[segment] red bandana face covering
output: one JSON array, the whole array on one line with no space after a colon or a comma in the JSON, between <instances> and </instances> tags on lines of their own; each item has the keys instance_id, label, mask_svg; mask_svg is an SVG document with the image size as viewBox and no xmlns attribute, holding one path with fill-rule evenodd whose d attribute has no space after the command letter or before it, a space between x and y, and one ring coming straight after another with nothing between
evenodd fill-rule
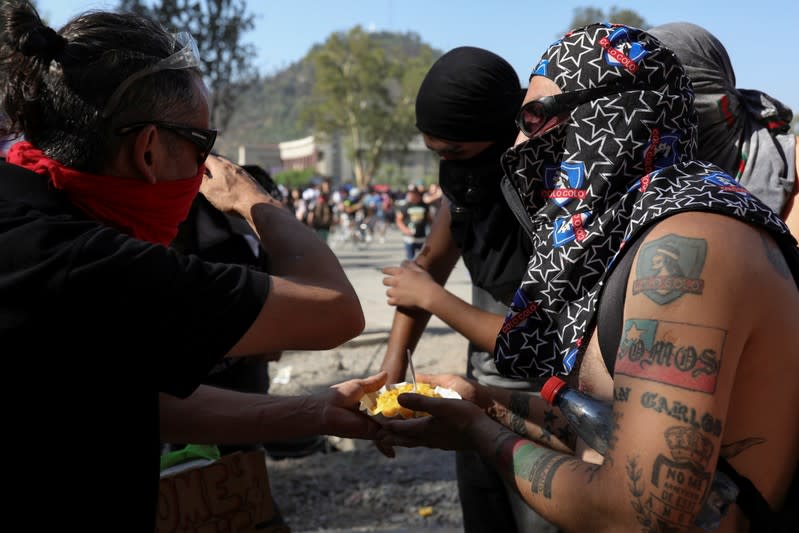
<instances>
[{"instance_id":1,"label":"red bandana face covering","mask_svg":"<svg viewBox=\"0 0 799 533\"><path fill-rule=\"evenodd\" d=\"M178 226L186 217L200 186L205 167L201 165L196 176L191 178L160 182L153 184L141 180L89 174L67 167L45 156L43 152L28 142L23 141L15 144L9 151L7 161L48 177L55 188L65 192L73 204L89 216L136 238L150 242L167 245L177 236Z\"/></svg>"}]
</instances>

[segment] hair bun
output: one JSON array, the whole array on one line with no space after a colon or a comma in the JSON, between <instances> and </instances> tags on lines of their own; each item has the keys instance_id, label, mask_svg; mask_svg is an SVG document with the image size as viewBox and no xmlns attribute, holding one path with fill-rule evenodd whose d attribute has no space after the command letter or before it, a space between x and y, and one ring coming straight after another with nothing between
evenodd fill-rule
<instances>
[{"instance_id":1,"label":"hair bun","mask_svg":"<svg viewBox=\"0 0 799 533\"><path fill-rule=\"evenodd\" d=\"M42 25L34 28L22 36L18 50L27 56L32 56L39 57L48 61L55 59L63 52L67 44L67 40L50 27Z\"/></svg>"}]
</instances>

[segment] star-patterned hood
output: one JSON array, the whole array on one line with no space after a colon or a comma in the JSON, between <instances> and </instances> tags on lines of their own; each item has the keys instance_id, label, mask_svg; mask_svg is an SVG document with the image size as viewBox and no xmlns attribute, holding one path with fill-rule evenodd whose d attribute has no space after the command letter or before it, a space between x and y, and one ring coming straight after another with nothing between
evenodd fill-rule
<instances>
[{"instance_id":1,"label":"star-patterned hood","mask_svg":"<svg viewBox=\"0 0 799 533\"><path fill-rule=\"evenodd\" d=\"M530 236L535 250L498 338L494 358L500 372L511 377L527 378L570 373L591 338L601 288L620 251L646 227L657 219L685 210L710 210L746 219L778 233L788 233L779 217L715 165L691 161L696 146L697 126L691 83L674 53L645 31L621 25L594 24L571 32L549 47L532 74L551 78L564 93L611 85L620 91L575 107L567 120L547 132L509 149L503 156L505 198Z\"/></svg>"}]
</instances>

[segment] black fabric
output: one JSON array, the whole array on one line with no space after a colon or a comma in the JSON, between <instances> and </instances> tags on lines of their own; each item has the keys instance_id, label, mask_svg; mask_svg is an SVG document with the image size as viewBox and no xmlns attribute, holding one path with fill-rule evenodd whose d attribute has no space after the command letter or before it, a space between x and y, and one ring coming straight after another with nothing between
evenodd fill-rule
<instances>
[{"instance_id":1,"label":"black fabric","mask_svg":"<svg viewBox=\"0 0 799 533\"><path fill-rule=\"evenodd\" d=\"M187 219L180 225L178 235L170 245L183 253L194 254L207 261L221 262L244 265L265 273L270 271L269 256L248 224L239 216L220 212L202 194L198 194L193 203ZM205 384L243 392L267 394L269 385L268 361L257 358L228 358L218 362L203 381ZM222 455L239 451L245 452L264 448L259 444L218 445ZM274 187L270 187L271 179L268 175L257 174L258 167L247 167L246 170L258 178L261 184L273 190L269 193L274 195ZM178 444L171 444L169 449L177 449Z\"/></svg>"},{"instance_id":2,"label":"black fabric","mask_svg":"<svg viewBox=\"0 0 799 533\"><path fill-rule=\"evenodd\" d=\"M238 216L222 213L211 204L202 194L198 194L193 203L187 218L179 227L179 231L171 246L182 253L196 255L207 261L230 263L250 266L262 272L269 272L269 258L248 223Z\"/></svg>"},{"instance_id":3,"label":"black fabric","mask_svg":"<svg viewBox=\"0 0 799 533\"><path fill-rule=\"evenodd\" d=\"M484 350L469 341L467 351L467 377L475 379L481 384L508 389L532 392L540 390L543 381L527 380L522 380L506 377L500 374L495 365L493 358L493 353ZM501 315L507 312L509 294L503 299L497 299L484 289L472 284L472 305L480 309L494 314Z\"/></svg>"},{"instance_id":4,"label":"black fabric","mask_svg":"<svg viewBox=\"0 0 799 533\"><path fill-rule=\"evenodd\" d=\"M5 378L21 382L34 403L6 394L6 427L25 429L24 461L10 461L4 478L15 487L10 505L31 521L20 529L39 530L42 508L59 523L80 524L81 531L154 531L160 449L158 399L159 390L180 396L189 395L242 334L259 313L268 292L268 277L245 268L203 262L158 245L135 240L78 213L62 194L49 188L45 178L5 162L0 165L0 334ZM74 489L80 479L88 491Z\"/></svg>"},{"instance_id":5,"label":"black fabric","mask_svg":"<svg viewBox=\"0 0 799 533\"><path fill-rule=\"evenodd\" d=\"M505 137L515 130L513 119L522 101L524 94L517 74L511 65L501 57L487 50L466 46L453 49L442 56L435 62L426 75L417 94L416 105L416 127L423 133L442 139L453 141L491 141Z\"/></svg>"},{"instance_id":6,"label":"black fabric","mask_svg":"<svg viewBox=\"0 0 799 533\"><path fill-rule=\"evenodd\" d=\"M744 476L740 475L727 461L725 458L720 456L716 467L734 481L739 490L739 494L736 503L747 517L750 521L750 532L760 531L776 533L775 525L772 520L773 516L772 511L768 503L750 480Z\"/></svg>"},{"instance_id":7,"label":"black fabric","mask_svg":"<svg viewBox=\"0 0 799 533\"><path fill-rule=\"evenodd\" d=\"M310 210L313 214L312 224L315 229L329 230L333 224L334 217L333 206L325 195L321 195L314 200L313 205Z\"/></svg>"},{"instance_id":8,"label":"black fabric","mask_svg":"<svg viewBox=\"0 0 799 533\"><path fill-rule=\"evenodd\" d=\"M609 373L613 377L616 357L623 330L623 312L628 280L635 254L653 227L642 232L640 237L625 247L625 252L610 274L601 293L597 315L597 328L598 342L603 360Z\"/></svg>"},{"instance_id":9,"label":"black fabric","mask_svg":"<svg viewBox=\"0 0 799 533\"><path fill-rule=\"evenodd\" d=\"M422 242L427 235L428 230L430 214L429 215L430 207L419 200L419 203L412 204L408 203L404 204L399 210L403 217L404 224L410 229L413 234L412 236L404 236L405 242Z\"/></svg>"},{"instance_id":10,"label":"black fabric","mask_svg":"<svg viewBox=\"0 0 799 533\"><path fill-rule=\"evenodd\" d=\"M513 291L517 288L526 268L532 249L531 243L503 198L500 188L502 173L500 158L505 149L513 143L511 139L505 142L497 142L472 159L462 160L441 160L439 182L443 192L450 202L451 220L450 229L453 240L460 250L465 265L469 271L473 284L487 291L496 299L509 303Z\"/></svg>"}]
</instances>

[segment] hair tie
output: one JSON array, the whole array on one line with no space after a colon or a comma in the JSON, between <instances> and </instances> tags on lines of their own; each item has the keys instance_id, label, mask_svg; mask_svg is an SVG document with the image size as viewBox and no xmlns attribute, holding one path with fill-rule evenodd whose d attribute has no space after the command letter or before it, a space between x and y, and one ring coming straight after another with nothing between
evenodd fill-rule
<instances>
[{"instance_id":1,"label":"hair tie","mask_svg":"<svg viewBox=\"0 0 799 533\"><path fill-rule=\"evenodd\" d=\"M55 59L63 52L67 45L67 40L50 27L44 26L39 26L26 33L20 40L18 50L27 56L33 56L41 58L48 61Z\"/></svg>"}]
</instances>

